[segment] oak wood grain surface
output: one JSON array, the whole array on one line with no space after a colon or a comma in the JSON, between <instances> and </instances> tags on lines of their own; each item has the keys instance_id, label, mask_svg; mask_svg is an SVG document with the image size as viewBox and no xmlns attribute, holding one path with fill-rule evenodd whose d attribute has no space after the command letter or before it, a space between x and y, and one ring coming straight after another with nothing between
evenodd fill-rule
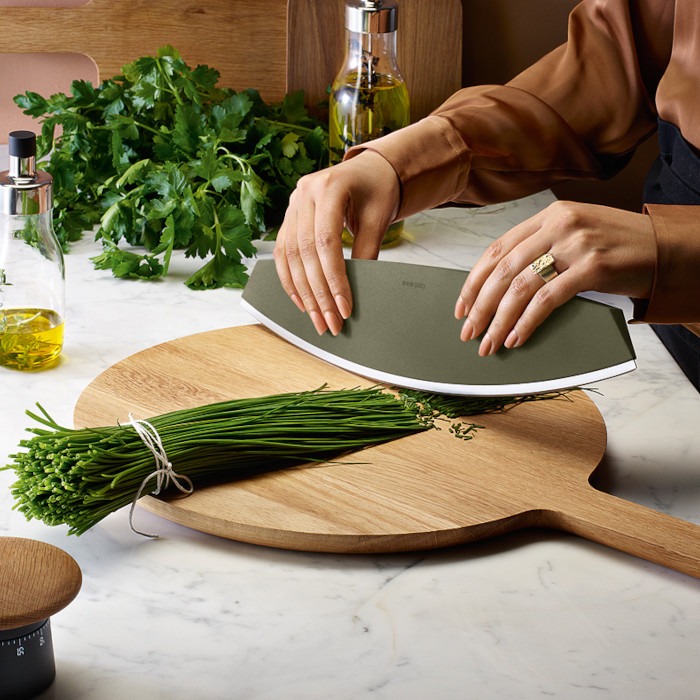
<instances>
[{"instance_id":1,"label":"oak wood grain surface","mask_svg":"<svg viewBox=\"0 0 700 700\"><path fill-rule=\"evenodd\" d=\"M52 545L31 539L11 537L0 537L0 630L12 630L42 621L62 609L72 601L81 587L82 574L75 560L62 550Z\"/></svg>"},{"instance_id":2,"label":"oak wood grain surface","mask_svg":"<svg viewBox=\"0 0 700 700\"><path fill-rule=\"evenodd\" d=\"M100 80L119 74L124 64L145 55L152 55L163 45L173 45L191 66L207 63L221 72L221 84L235 89L258 88L266 100L281 100L286 88L286 3L282 0L212 0L205 2L194 0L92 0L82 7L3 7L0 16L0 52L76 53L88 55L97 65Z\"/></svg>"},{"instance_id":3,"label":"oak wood grain surface","mask_svg":"<svg viewBox=\"0 0 700 700\"><path fill-rule=\"evenodd\" d=\"M428 114L462 86L462 0L401 0L398 4L397 59L409 92L411 107L411 120L416 121ZM328 99L327 91L342 63L345 47L344 10L346 0L290 0L288 7L288 86L290 90L303 89L307 97L307 105L316 113L322 115L324 110L318 108L319 103Z\"/></svg>"},{"instance_id":4,"label":"oak wood grain surface","mask_svg":"<svg viewBox=\"0 0 700 700\"><path fill-rule=\"evenodd\" d=\"M202 63L218 69L221 75L220 85L237 89L256 88L267 101L281 100L285 93L304 88L308 107L318 116L325 117L318 104L327 98L327 88L340 67L344 51L344 0L126 0L91 0L84 5L68 7L2 7L0 14L0 53L87 54L96 64L100 81L119 74L123 65L168 44L174 46L192 67ZM460 0L401 0L399 15L399 61L411 94L413 120L423 117L461 86L462 9Z\"/></svg>"},{"instance_id":5,"label":"oak wood grain surface","mask_svg":"<svg viewBox=\"0 0 700 700\"><path fill-rule=\"evenodd\" d=\"M588 481L605 452L606 428L596 405L580 390L566 398L528 403L507 412L470 419L484 426L471 441L458 440L447 429L428 431L365 450L333 464L277 471L239 481L199 488L189 498L143 498L140 503L154 513L197 530L250 543L299 550L354 553L408 551L456 545L530 526L558 528L697 577L700 573L700 527L595 490ZM203 333L174 340L132 355L99 375L81 394L74 413L76 427L110 425L126 419L130 411L138 418L227 399L313 389L326 382L333 389L367 386L371 383L309 355L256 324Z\"/></svg>"}]
</instances>

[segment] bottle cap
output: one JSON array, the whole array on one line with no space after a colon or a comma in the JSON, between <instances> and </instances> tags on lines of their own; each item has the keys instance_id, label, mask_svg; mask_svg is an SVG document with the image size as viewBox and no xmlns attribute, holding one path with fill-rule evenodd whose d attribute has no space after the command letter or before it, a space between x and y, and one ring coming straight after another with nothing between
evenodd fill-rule
<instances>
[{"instance_id":1,"label":"bottle cap","mask_svg":"<svg viewBox=\"0 0 700 700\"><path fill-rule=\"evenodd\" d=\"M353 32L362 33L387 33L397 31L398 8L395 2L388 0L353 0L346 5L345 20L346 29Z\"/></svg>"},{"instance_id":2,"label":"bottle cap","mask_svg":"<svg viewBox=\"0 0 700 700\"><path fill-rule=\"evenodd\" d=\"M53 180L49 174L36 168L36 135L30 131L21 130L10 132L8 141L9 171L0 172L0 215L32 215L47 212L53 208Z\"/></svg>"},{"instance_id":3,"label":"bottle cap","mask_svg":"<svg viewBox=\"0 0 700 700\"><path fill-rule=\"evenodd\" d=\"M10 132L8 142L8 147L9 155L21 158L36 157L36 137L35 132L23 130Z\"/></svg>"}]
</instances>

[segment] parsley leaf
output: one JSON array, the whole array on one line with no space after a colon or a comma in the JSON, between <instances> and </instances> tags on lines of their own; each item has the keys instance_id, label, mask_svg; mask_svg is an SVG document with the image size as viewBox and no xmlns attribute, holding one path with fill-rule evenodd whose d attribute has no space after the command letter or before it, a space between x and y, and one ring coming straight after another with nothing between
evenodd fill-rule
<instances>
[{"instance_id":1,"label":"parsley leaf","mask_svg":"<svg viewBox=\"0 0 700 700\"><path fill-rule=\"evenodd\" d=\"M292 190L301 176L326 166L328 158L327 130L307 113L302 92L287 95L280 103L267 104L256 90L236 91L218 86L219 72L205 65L191 69L171 45L159 49L155 56L144 56L122 67L122 73L96 86L84 81L74 81L69 93L43 97L31 91L13 98L25 113L40 120L39 152L43 167L54 176L54 228L65 251L88 230L94 228L104 250L92 260L97 269L111 270L115 277L153 279L166 275L173 250L182 248L187 256L205 259L202 267L185 282L190 288L243 287L248 278L245 260L255 256L255 239L275 237Z\"/></svg>"}]
</instances>

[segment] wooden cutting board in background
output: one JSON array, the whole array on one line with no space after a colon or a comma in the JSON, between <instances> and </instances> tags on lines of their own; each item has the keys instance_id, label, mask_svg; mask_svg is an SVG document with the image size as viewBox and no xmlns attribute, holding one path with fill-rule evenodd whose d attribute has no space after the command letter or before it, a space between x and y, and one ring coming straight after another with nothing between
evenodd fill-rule
<instances>
[{"instance_id":1,"label":"wooden cutting board in background","mask_svg":"<svg viewBox=\"0 0 700 700\"><path fill-rule=\"evenodd\" d=\"M30 64L53 75L52 81L30 73L25 78L26 84L6 95L0 82L0 110L4 101L9 105L14 94L29 89L45 94L68 90L72 79L84 76L64 75L55 68L63 54L86 55L96 64L98 82L119 74L125 64L169 44L175 47L192 67L203 63L220 71L220 85L240 90L255 87L266 101L280 101L287 92L304 89L308 108L320 118L327 118L319 104L328 98L327 89L342 64L345 47L343 0L151 0L94 0L73 6L2 7L0 14L0 58L19 71L26 67L11 54L53 54L51 61ZM411 114L413 122L428 114L461 86L462 64L462 0L399 0L398 59L411 96Z\"/></svg>"},{"instance_id":2,"label":"wooden cutting board in background","mask_svg":"<svg viewBox=\"0 0 700 700\"><path fill-rule=\"evenodd\" d=\"M397 60L408 89L411 103L411 120L415 122L424 117L462 87L462 0L398 0ZM328 100L328 89L342 65L346 42L344 25L345 0L289 0L287 8L287 90L304 89L307 106L321 118L326 116L319 104Z\"/></svg>"},{"instance_id":3,"label":"wooden cutting board in background","mask_svg":"<svg viewBox=\"0 0 700 700\"><path fill-rule=\"evenodd\" d=\"M143 498L140 503L149 510L182 525L219 536L262 545L321 552L390 552L426 549L461 544L532 525L564 530L700 578L700 527L595 490L588 481L605 452L606 436L604 422L594 403L580 390L567 398L525 404L503 414L480 416L474 420L484 426L470 442L457 439L447 430L429 431L362 451L335 464L273 472L246 480L199 488L189 498ZM147 349L121 361L97 377L82 393L75 410L75 427L110 425L125 421L130 412L138 418L227 399L314 389L325 383L336 389L370 385L367 381L311 356L255 324L193 335Z\"/></svg>"}]
</instances>

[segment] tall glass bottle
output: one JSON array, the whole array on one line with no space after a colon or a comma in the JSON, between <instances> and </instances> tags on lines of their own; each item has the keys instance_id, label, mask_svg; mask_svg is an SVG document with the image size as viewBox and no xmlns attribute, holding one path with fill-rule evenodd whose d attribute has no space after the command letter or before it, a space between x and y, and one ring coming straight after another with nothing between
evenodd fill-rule
<instances>
[{"instance_id":1,"label":"tall glass bottle","mask_svg":"<svg viewBox=\"0 0 700 700\"><path fill-rule=\"evenodd\" d=\"M409 99L407 88L398 66L396 56L398 11L397 5L389 0L350 0L345 9L346 49L344 62L331 88L329 136L331 165L339 162L350 147L382 136L408 125L410 120ZM390 225L382 244L388 246L399 241L403 228L403 221ZM346 230L342 236L346 244L351 243L352 237Z\"/></svg>"},{"instance_id":2,"label":"tall glass bottle","mask_svg":"<svg viewBox=\"0 0 700 700\"><path fill-rule=\"evenodd\" d=\"M50 174L36 169L36 137L32 131L15 131L9 134L9 170L0 173L0 365L21 370L34 370L50 366L56 362L63 346L65 305L65 277L62 250L54 232L52 220L53 198L53 183Z\"/></svg>"}]
</instances>

